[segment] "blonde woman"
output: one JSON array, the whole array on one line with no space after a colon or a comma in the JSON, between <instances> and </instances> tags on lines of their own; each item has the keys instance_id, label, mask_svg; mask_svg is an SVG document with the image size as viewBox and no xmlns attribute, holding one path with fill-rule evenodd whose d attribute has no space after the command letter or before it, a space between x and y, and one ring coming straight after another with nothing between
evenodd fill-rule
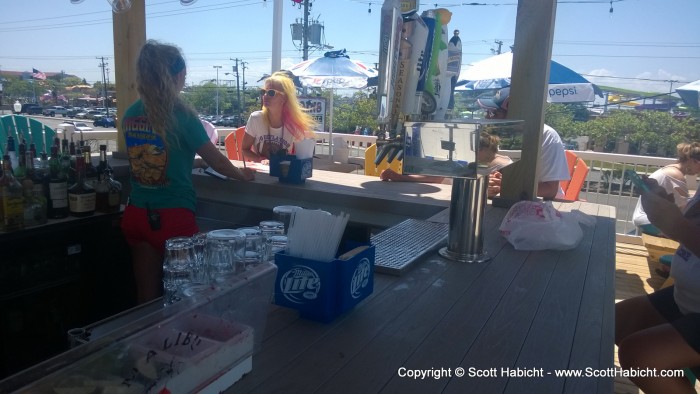
<instances>
[{"instance_id":1,"label":"blonde woman","mask_svg":"<svg viewBox=\"0 0 700 394\"><path fill-rule=\"evenodd\" d=\"M296 95L296 90L292 79L287 72L280 71L274 73L264 81L264 87L261 91L262 101L262 110L253 112L250 116L246 126L246 131L242 144L242 152L245 160L260 162L269 160L270 156L284 150L293 155L293 143L312 136L316 123L310 115L306 113L300 105Z\"/></svg>"},{"instance_id":2,"label":"blonde woman","mask_svg":"<svg viewBox=\"0 0 700 394\"><path fill-rule=\"evenodd\" d=\"M254 179L254 172L248 169L238 169L213 145L194 110L181 99L180 93L185 83L186 69L184 58L177 47L149 39L142 47L136 65L137 88L140 98L128 108L122 121L131 174L131 191L121 224L122 230L131 249L133 266L136 282L138 304L143 303L161 296L162 284L162 264L166 239L178 236L190 236L198 232L195 216L196 196L191 177L195 153L200 155L213 169L231 178L246 181Z\"/></svg>"}]
</instances>

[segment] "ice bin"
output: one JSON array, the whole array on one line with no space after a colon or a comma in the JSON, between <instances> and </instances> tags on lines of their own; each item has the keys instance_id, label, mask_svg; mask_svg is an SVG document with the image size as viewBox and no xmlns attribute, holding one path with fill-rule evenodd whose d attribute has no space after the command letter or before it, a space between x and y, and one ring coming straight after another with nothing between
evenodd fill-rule
<instances>
[{"instance_id":1,"label":"ice bin","mask_svg":"<svg viewBox=\"0 0 700 394\"><path fill-rule=\"evenodd\" d=\"M142 392L156 393L167 387L173 392L194 392L205 389L217 392L226 389L252 369L252 356L261 343L277 270L275 265L269 262L257 265L236 276L226 285L162 308L160 300L133 309L85 328L93 334L88 342L0 382L2 390L25 392Z\"/></svg>"}]
</instances>

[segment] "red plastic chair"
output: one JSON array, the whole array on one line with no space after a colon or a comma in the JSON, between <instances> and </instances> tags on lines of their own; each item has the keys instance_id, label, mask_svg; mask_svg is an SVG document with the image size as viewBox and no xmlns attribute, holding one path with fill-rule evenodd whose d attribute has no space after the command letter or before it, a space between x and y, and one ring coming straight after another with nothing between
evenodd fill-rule
<instances>
[{"instance_id":1,"label":"red plastic chair","mask_svg":"<svg viewBox=\"0 0 700 394\"><path fill-rule=\"evenodd\" d=\"M563 199L570 201L578 201L580 192L582 188L589 170L589 168L586 163L570 150L565 151L569 172L571 179L568 181L560 181L560 185L565 194Z\"/></svg>"}]
</instances>

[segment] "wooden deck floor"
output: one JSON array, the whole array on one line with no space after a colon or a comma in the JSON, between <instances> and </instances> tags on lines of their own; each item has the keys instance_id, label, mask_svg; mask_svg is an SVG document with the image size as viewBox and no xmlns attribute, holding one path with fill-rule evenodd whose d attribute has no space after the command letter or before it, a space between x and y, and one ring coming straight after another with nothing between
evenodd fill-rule
<instances>
[{"instance_id":1,"label":"wooden deck floor","mask_svg":"<svg viewBox=\"0 0 700 394\"><path fill-rule=\"evenodd\" d=\"M660 267L660 264L649 260L647 251L643 245L636 245L618 242L616 245L616 268L615 275L616 283L615 296L616 302L639 295L650 293L660 288L666 279L656 274L655 269ZM633 383L626 378L616 378L615 383L614 392L617 394L634 394L643 393ZM616 347L615 352L615 365L619 367ZM700 383L696 383L695 389L700 392Z\"/></svg>"}]
</instances>

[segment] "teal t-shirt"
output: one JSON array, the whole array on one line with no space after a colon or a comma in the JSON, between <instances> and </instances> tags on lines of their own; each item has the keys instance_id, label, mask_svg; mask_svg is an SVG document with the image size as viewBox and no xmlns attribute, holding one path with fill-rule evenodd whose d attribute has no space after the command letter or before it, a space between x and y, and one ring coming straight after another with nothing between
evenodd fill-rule
<instances>
[{"instance_id":1,"label":"teal t-shirt","mask_svg":"<svg viewBox=\"0 0 700 394\"><path fill-rule=\"evenodd\" d=\"M144 112L144 105L140 99L127 109L122 122L131 173L131 186L130 203L138 207L154 209L165 208L185 208L195 211L196 203L196 196L192 181L192 172L194 157L198 149L209 140L205 130L198 118L183 112L175 112L174 130L167 130L167 146L160 136L153 132L152 128Z\"/></svg>"}]
</instances>

